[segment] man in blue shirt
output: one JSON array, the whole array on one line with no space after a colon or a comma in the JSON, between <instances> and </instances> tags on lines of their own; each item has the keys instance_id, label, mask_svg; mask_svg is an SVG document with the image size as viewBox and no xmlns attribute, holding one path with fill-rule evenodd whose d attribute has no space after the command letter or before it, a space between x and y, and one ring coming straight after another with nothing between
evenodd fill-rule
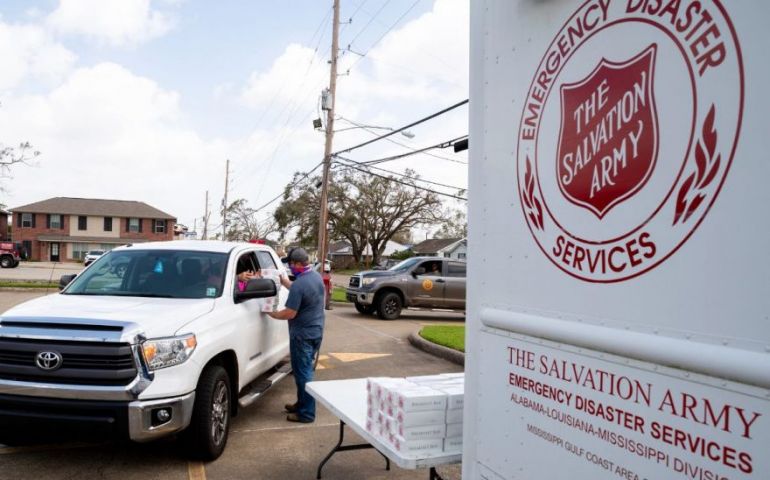
<instances>
[{"instance_id":1,"label":"man in blue shirt","mask_svg":"<svg viewBox=\"0 0 770 480\"><path fill-rule=\"evenodd\" d=\"M325 300L325 288L321 276L309 266L308 254L300 247L289 252L288 264L295 277L294 283L287 278L281 277L282 284L289 289L289 295L284 309L269 314L272 318L289 321L290 349L291 363L297 389L297 403L285 405L288 412L287 421L309 423L315 421L315 399L305 391L305 384L313 380L314 361L322 340L325 316L324 308Z\"/></svg>"}]
</instances>

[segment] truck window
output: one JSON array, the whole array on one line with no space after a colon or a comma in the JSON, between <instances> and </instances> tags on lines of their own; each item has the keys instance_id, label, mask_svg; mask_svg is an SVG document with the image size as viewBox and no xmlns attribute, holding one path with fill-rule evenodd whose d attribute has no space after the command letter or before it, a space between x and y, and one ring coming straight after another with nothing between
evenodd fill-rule
<instances>
[{"instance_id":1,"label":"truck window","mask_svg":"<svg viewBox=\"0 0 770 480\"><path fill-rule=\"evenodd\" d=\"M451 277L457 277L466 278L466 264L458 262L448 262L448 271L446 276Z\"/></svg>"},{"instance_id":2,"label":"truck window","mask_svg":"<svg viewBox=\"0 0 770 480\"><path fill-rule=\"evenodd\" d=\"M425 269L424 275L431 276L442 276L442 261L437 260L435 261L428 261L421 263L420 267Z\"/></svg>"},{"instance_id":3,"label":"truck window","mask_svg":"<svg viewBox=\"0 0 770 480\"><path fill-rule=\"evenodd\" d=\"M234 292L242 290L245 285L238 278L241 273L252 271L250 272L256 272L260 269L253 251L243 254L238 258L236 266L236 273L235 271L236 278L234 282Z\"/></svg>"},{"instance_id":4,"label":"truck window","mask_svg":"<svg viewBox=\"0 0 770 480\"><path fill-rule=\"evenodd\" d=\"M212 298L221 295L226 255L220 253L174 250L126 250L112 252L99 258L93 266L77 277L62 293L68 295L93 295L180 298Z\"/></svg>"},{"instance_id":5,"label":"truck window","mask_svg":"<svg viewBox=\"0 0 770 480\"><path fill-rule=\"evenodd\" d=\"M273 269L277 268L272 256L269 252L265 251L256 252L259 268Z\"/></svg>"}]
</instances>

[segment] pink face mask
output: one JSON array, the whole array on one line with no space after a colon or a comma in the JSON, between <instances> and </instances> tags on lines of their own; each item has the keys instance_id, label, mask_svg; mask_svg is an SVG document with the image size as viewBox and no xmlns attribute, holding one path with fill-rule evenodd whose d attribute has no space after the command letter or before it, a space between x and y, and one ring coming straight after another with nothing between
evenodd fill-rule
<instances>
[{"instance_id":1,"label":"pink face mask","mask_svg":"<svg viewBox=\"0 0 770 480\"><path fill-rule=\"evenodd\" d=\"M291 266L290 267L291 271L294 276L297 277L310 270L311 268L308 264L308 266L298 268L293 265Z\"/></svg>"}]
</instances>

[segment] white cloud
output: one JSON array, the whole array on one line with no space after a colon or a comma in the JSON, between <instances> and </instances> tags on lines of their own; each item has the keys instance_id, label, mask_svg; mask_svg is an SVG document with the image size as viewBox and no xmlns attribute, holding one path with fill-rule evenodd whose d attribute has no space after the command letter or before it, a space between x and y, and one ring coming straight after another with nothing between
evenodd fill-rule
<instances>
[{"instance_id":1,"label":"white cloud","mask_svg":"<svg viewBox=\"0 0 770 480\"><path fill-rule=\"evenodd\" d=\"M15 28L0 23L0 55L10 60L0 74L0 92L34 76L51 75L60 77L59 85L42 94L7 94L0 109L0 140L10 145L27 139L42 152L38 168L21 167L14 170L14 180L6 185L10 196L0 200L11 207L59 195L141 200L179 217L181 222L192 225L194 217L202 217L205 190L210 190L210 208L217 213L223 192L225 159L231 159L232 177L231 199L243 197L256 207L280 193L295 171L310 169L322 159L323 135L313 130L309 120L316 116L319 91L328 84L328 64L309 47L292 43L265 71L255 71L244 81L212 87L214 101L224 109L246 107L254 112L254 130L238 139L208 139L197 133L182 107L183 101L176 91L109 61L73 70L74 55L52 40L40 28L24 44L34 45L21 54L16 40L14 49L3 54L3 29ZM339 114L365 123L392 127L400 126L468 97L468 5L466 0L436 0L432 10L393 30L352 69L350 76L340 76L337 104ZM100 6L102 1L80 2L93 6L94 21L64 22L64 12L72 12L73 0L62 0L59 8L47 20L62 30L98 37L110 43L133 43L149 38L152 11L149 2L124 1L145 7L128 24L141 26L115 27L114 36L103 26L111 23L103 17L122 16ZM427 179L463 187L467 181L466 166L420 155L381 166L394 170L415 169ZM393 137L416 148L467 133L467 107L413 129L416 138ZM361 160L402 152L406 149L385 141L349 154ZM335 135L335 150L373 137L362 130L352 130ZM356 57L346 54L339 71L343 72ZM446 150L437 154L465 159ZM37 53L46 49L59 55ZM340 121L337 128L349 126Z\"/></svg>"},{"instance_id":2,"label":"white cloud","mask_svg":"<svg viewBox=\"0 0 770 480\"><path fill-rule=\"evenodd\" d=\"M33 25L17 25L0 22L0 56L3 62L0 71L0 92L15 88L22 82L29 79L38 79L48 82L54 82L60 80L72 67L76 59L75 55L60 44L54 41L44 29Z\"/></svg>"},{"instance_id":3,"label":"white cloud","mask_svg":"<svg viewBox=\"0 0 770 480\"><path fill-rule=\"evenodd\" d=\"M59 6L47 17L47 23L56 30L62 33L84 35L117 46L138 44L162 35L169 31L173 26L173 22L168 15L152 7L150 0L59 0Z\"/></svg>"},{"instance_id":4,"label":"white cloud","mask_svg":"<svg viewBox=\"0 0 770 480\"><path fill-rule=\"evenodd\" d=\"M310 48L295 44L289 44L283 54L275 60L268 71L252 73L246 85L242 90L240 95L242 102L251 107L262 108L275 102L282 102L295 100L299 91L305 92L309 86L314 86L325 80L328 83L328 70L324 61Z\"/></svg>"},{"instance_id":5,"label":"white cloud","mask_svg":"<svg viewBox=\"0 0 770 480\"><path fill-rule=\"evenodd\" d=\"M9 143L28 139L42 153L38 168L19 167L14 170L14 179L8 186L10 197L4 202L12 206L55 196L74 196L141 200L186 220L198 215L211 174L211 164L216 160L227 158L227 145L220 141L205 141L185 124L184 117L180 111L178 94L165 90L149 79L137 76L115 64L105 63L74 71L64 84L45 95L29 95L9 100L0 111L0 130ZM192 205L191 198L201 197L199 209Z\"/></svg>"}]
</instances>

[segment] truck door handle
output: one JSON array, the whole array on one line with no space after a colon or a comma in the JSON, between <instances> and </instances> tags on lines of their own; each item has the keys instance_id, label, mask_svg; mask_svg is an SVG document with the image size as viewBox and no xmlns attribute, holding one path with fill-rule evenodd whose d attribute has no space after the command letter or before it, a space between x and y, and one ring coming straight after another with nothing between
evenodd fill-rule
<instances>
[{"instance_id":1,"label":"truck door handle","mask_svg":"<svg viewBox=\"0 0 770 480\"><path fill-rule=\"evenodd\" d=\"M439 283L445 283L445 280L443 279L438 279L434 282Z\"/></svg>"}]
</instances>

